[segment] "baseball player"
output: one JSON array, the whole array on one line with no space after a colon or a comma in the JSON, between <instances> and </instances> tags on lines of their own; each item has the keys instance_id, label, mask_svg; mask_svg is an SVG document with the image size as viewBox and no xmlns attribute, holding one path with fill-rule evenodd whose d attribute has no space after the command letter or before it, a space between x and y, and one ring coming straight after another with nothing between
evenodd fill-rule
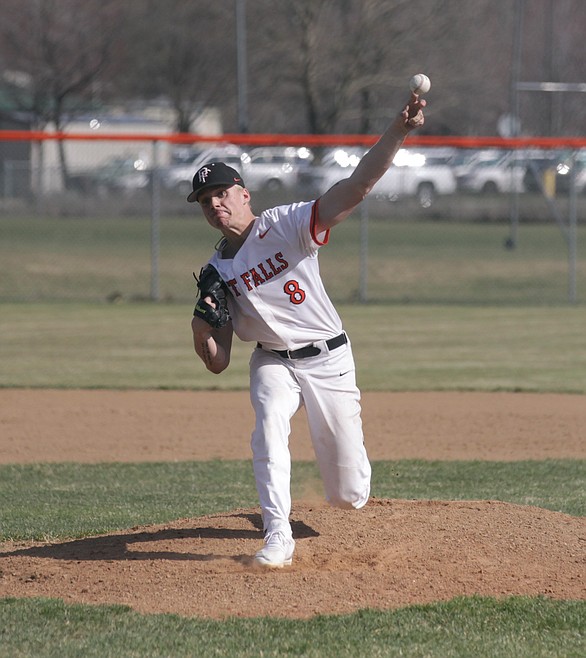
<instances>
[{"instance_id":1,"label":"baseball player","mask_svg":"<svg viewBox=\"0 0 586 658\"><path fill-rule=\"evenodd\" d=\"M195 307L192 328L195 351L209 371L218 374L229 366L233 335L256 344L250 359L250 396L256 420L251 440L254 474L261 507L264 530L264 544L254 557L255 564L273 569L291 565L295 546L289 518L291 509L290 481L291 461L288 445L291 418L304 405L310 434L328 503L337 507L360 509L369 501L371 470L362 432L360 400L350 340L319 276L318 250L329 242L331 229L348 217L390 166L409 131L423 125L425 101L412 93L408 102L373 147L363 157L351 176L338 182L317 200L271 208L256 216L251 207L251 196L239 172L221 162L204 165L195 174L188 202L199 202L208 223L223 234L212 257L202 270L198 281L199 297Z\"/></svg>"}]
</instances>

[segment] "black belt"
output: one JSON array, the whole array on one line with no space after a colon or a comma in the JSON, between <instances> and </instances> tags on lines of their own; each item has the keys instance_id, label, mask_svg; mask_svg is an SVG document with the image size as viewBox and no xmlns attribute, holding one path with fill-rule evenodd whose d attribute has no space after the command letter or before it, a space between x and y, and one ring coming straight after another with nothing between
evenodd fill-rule
<instances>
[{"instance_id":1,"label":"black belt","mask_svg":"<svg viewBox=\"0 0 586 658\"><path fill-rule=\"evenodd\" d=\"M321 353L321 349L314 345L309 345L296 350L269 350L272 352L284 358L293 359L298 359L316 356ZM325 341L329 350L335 349L347 343L348 339L345 333L343 333L329 340ZM262 348L262 344L257 342L257 348Z\"/></svg>"}]
</instances>

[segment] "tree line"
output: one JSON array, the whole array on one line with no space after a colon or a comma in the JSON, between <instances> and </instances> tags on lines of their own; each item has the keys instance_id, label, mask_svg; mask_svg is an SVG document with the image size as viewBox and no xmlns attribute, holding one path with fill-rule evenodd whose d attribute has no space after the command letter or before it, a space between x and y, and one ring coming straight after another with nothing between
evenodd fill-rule
<instances>
[{"instance_id":1,"label":"tree line","mask_svg":"<svg viewBox=\"0 0 586 658\"><path fill-rule=\"evenodd\" d=\"M189 132L194 120L207 107L219 108L224 132L329 133L379 133L406 99L408 78L416 72L427 72L433 83L425 132L432 134L496 135L501 118L518 110L521 134L562 136L582 134L585 123L583 94L513 93L514 80L535 81L583 82L586 48L583 32L586 10L585 0L212 0L2 0L3 14L0 30L0 82L5 108L28 116L33 128L43 129L50 124L62 130L74 116L114 104L160 102L172 108L177 132ZM242 126L237 84L238 38L245 35L246 121ZM237 9L244 11L245 23L237 23Z\"/></svg>"}]
</instances>

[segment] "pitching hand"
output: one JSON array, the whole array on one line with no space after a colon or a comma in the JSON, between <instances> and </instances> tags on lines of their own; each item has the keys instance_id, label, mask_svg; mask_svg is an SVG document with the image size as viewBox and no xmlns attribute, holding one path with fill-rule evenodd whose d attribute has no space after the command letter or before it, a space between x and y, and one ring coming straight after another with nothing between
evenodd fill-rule
<instances>
[{"instance_id":1,"label":"pitching hand","mask_svg":"<svg viewBox=\"0 0 586 658\"><path fill-rule=\"evenodd\" d=\"M411 131L424 125L425 118L423 111L426 105L425 99L421 98L415 93L411 93L410 99L408 103L400 114L403 122L403 126L406 131Z\"/></svg>"}]
</instances>

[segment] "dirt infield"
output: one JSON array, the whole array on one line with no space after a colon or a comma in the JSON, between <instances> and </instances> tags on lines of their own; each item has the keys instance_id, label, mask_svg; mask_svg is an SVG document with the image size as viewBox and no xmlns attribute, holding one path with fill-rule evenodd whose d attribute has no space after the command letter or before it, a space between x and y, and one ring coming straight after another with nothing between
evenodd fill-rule
<instances>
[{"instance_id":1,"label":"dirt infield","mask_svg":"<svg viewBox=\"0 0 586 658\"><path fill-rule=\"evenodd\" d=\"M292 568L276 572L257 572L249 559L262 542L259 509L250 509L134 529L103 536L54 544L5 543L0 546L0 596L52 596L70 602L123 603L143 612L173 612L189 616L213 617L266 615L302 618L317 614L344 613L367 607L388 608L467 595L543 595L555 598L586 599L586 520L536 508L489 501L446 502L441 501L372 500L363 510L352 512L332 509L314 499L295 501L291 518L298 547ZM68 391L0 389L0 463L198 460L205 459L250 459L248 443L253 420L247 394L156 391ZM586 457L586 399L582 396L469 393L370 393L363 395L364 425L370 459L507 460ZM292 453L295 460L314 459L301 413L293 425ZM223 438L210 427L226 427Z\"/></svg>"}]
</instances>

